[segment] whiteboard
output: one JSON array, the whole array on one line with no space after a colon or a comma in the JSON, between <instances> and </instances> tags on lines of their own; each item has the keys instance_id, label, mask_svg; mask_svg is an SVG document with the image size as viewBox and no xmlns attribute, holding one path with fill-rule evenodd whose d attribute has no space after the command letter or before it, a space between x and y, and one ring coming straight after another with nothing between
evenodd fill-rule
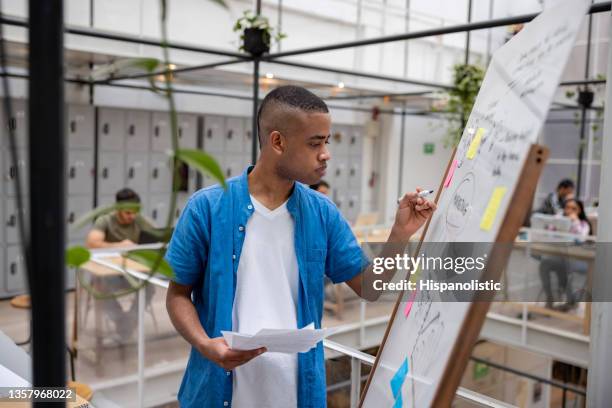
<instances>
[{"instance_id":1,"label":"whiteboard","mask_svg":"<svg viewBox=\"0 0 612 408\"><path fill-rule=\"evenodd\" d=\"M536 142L538 134L544 122L562 73L589 5L588 0L566 0L543 12L494 54L455 154L456 162L451 165L452 179L442 192L425 238L426 256L444 256L452 242L484 243L473 245L474 255L482 255L483 248L491 248L490 242L495 242L531 145ZM451 352L455 343L461 341L460 331L471 303L467 302L440 303L436 292L422 292L418 291L408 315L404 314L407 294L403 298L394 316L363 401L363 407L431 407L439 383L447 366L453 364ZM423 280L431 272L423 271Z\"/></svg>"}]
</instances>

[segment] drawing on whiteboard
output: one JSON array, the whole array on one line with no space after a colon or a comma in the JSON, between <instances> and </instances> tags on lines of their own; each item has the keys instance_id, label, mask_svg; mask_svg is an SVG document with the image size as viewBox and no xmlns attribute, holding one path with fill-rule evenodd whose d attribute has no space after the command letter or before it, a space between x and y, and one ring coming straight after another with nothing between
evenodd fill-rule
<instances>
[{"instance_id":1,"label":"drawing on whiteboard","mask_svg":"<svg viewBox=\"0 0 612 408\"><path fill-rule=\"evenodd\" d=\"M450 236L458 236L468 222L472 213L472 208L471 204L475 193L475 174L470 172L459 182L457 187L453 193L452 197L446 210L446 228Z\"/></svg>"}]
</instances>

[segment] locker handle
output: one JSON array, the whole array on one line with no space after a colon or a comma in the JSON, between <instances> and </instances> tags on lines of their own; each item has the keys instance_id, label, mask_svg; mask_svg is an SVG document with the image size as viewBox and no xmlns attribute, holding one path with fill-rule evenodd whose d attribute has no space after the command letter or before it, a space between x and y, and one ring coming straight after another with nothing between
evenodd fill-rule
<instances>
[{"instance_id":1,"label":"locker handle","mask_svg":"<svg viewBox=\"0 0 612 408\"><path fill-rule=\"evenodd\" d=\"M340 176L341 170L342 169L336 169L336 176Z\"/></svg>"},{"instance_id":2,"label":"locker handle","mask_svg":"<svg viewBox=\"0 0 612 408\"><path fill-rule=\"evenodd\" d=\"M108 178L108 168L104 167L106 168L103 168L102 172L102 176L104 179Z\"/></svg>"},{"instance_id":3,"label":"locker handle","mask_svg":"<svg viewBox=\"0 0 612 408\"><path fill-rule=\"evenodd\" d=\"M69 172L69 178L74 179L76 175L76 170L74 166L71 166Z\"/></svg>"},{"instance_id":4,"label":"locker handle","mask_svg":"<svg viewBox=\"0 0 612 408\"><path fill-rule=\"evenodd\" d=\"M68 222L72 224L74 222L75 216L74 212L70 212L68 219Z\"/></svg>"},{"instance_id":5,"label":"locker handle","mask_svg":"<svg viewBox=\"0 0 612 408\"><path fill-rule=\"evenodd\" d=\"M351 200L350 202L349 200L349 207L352 208L354 204L355 203Z\"/></svg>"},{"instance_id":6,"label":"locker handle","mask_svg":"<svg viewBox=\"0 0 612 408\"><path fill-rule=\"evenodd\" d=\"M153 219L157 219L157 211L155 208L152 212L152 217Z\"/></svg>"},{"instance_id":7,"label":"locker handle","mask_svg":"<svg viewBox=\"0 0 612 408\"><path fill-rule=\"evenodd\" d=\"M351 145L354 145L356 141L356 140L355 136L352 136L350 142Z\"/></svg>"},{"instance_id":8,"label":"locker handle","mask_svg":"<svg viewBox=\"0 0 612 408\"><path fill-rule=\"evenodd\" d=\"M12 214L7 222L7 226L11 227L15 226L16 222L16 218L14 214Z\"/></svg>"},{"instance_id":9,"label":"locker handle","mask_svg":"<svg viewBox=\"0 0 612 408\"><path fill-rule=\"evenodd\" d=\"M249 139L250 141L251 137L251 131L247 131L246 133L247 139Z\"/></svg>"},{"instance_id":10,"label":"locker handle","mask_svg":"<svg viewBox=\"0 0 612 408\"><path fill-rule=\"evenodd\" d=\"M9 126L8 126L10 130L16 130L17 128L16 124L17 122L15 118L16 117L11 117L9 121Z\"/></svg>"},{"instance_id":11,"label":"locker handle","mask_svg":"<svg viewBox=\"0 0 612 408\"><path fill-rule=\"evenodd\" d=\"M159 127L157 124L154 129L154 133L155 137L158 137L159 135Z\"/></svg>"},{"instance_id":12,"label":"locker handle","mask_svg":"<svg viewBox=\"0 0 612 408\"><path fill-rule=\"evenodd\" d=\"M135 133L135 127L133 124L129 126L128 130L128 134L130 135L134 135Z\"/></svg>"},{"instance_id":13,"label":"locker handle","mask_svg":"<svg viewBox=\"0 0 612 408\"><path fill-rule=\"evenodd\" d=\"M73 133L77 132L76 131L76 122L75 120L71 120L70 123L70 131Z\"/></svg>"},{"instance_id":14,"label":"locker handle","mask_svg":"<svg viewBox=\"0 0 612 408\"><path fill-rule=\"evenodd\" d=\"M356 169L352 168L350 170L350 176L354 176L355 174L355 170Z\"/></svg>"},{"instance_id":15,"label":"locker handle","mask_svg":"<svg viewBox=\"0 0 612 408\"><path fill-rule=\"evenodd\" d=\"M16 166L12 165L9 170L9 179L13 179L16 178L16 174L17 170Z\"/></svg>"},{"instance_id":16,"label":"locker handle","mask_svg":"<svg viewBox=\"0 0 612 408\"><path fill-rule=\"evenodd\" d=\"M233 130L229 130L227 134L227 137L230 141L233 137Z\"/></svg>"},{"instance_id":17,"label":"locker handle","mask_svg":"<svg viewBox=\"0 0 612 408\"><path fill-rule=\"evenodd\" d=\"M181 138L182 138L182 127L179 126L178 129L178 137Z\"/></svg>"},{"instance_id":18,"label":"locker handle","mask_svg":"<svg viewBox=\"0 0 612 408\"><path fill-rule=\"evenodd\" d=\"M176 217L177 219L180 215L180 209L177 208L176 211Z\"/></svg>"},{"instance_id":19,"label":"locker handle","mask_svg":"<svg viewBox=\"0 0 612 408\"><path fill-rule=\"evenodd\" d=\"M208 139L212 138L212 129L209 128L207 131L207 138L210 138Z\"/></svg>"},{"instance_id":20,"label":"locker handle","mask_svg":"<svg viewBox=\"0 0 612 408\"><path fill-rule=\"evenodd\" d=\"M155 177L155 180L158 176L158 169L156 168L154 169L153 170L153 175L152 175L154 179Z\"/></svg>"},{"instance_id":21,"label":"locker handle","mask_svg":"<svg viewBox=\"0 0 612 408\"><path fill-rule=\"evenodd\" d=\"M132 167L130 167L128 173L128 178L132 179L133 177L134 179L134 168Z\"/></svg>"},{"instance_id":22,"label":"locker handle","mask_svg":"<svg viewBox=\"0 0 612 408\"><path fill-rule=\"evenodd\" d=\"M103 132L104 134L108 134L109 132L109 125L108 123L104 123L103 128Z\"/></svg>"},{"instance_id":23,"label":"locker handle","mask_svg":"<svg viewBox=\"0 0 612 408\"><path fill-rule=\"evenodd\" d=\"M231 172L232 174L231 168L228 168L226 171L226 173L227 177L231 177Z\"/></svg>"},{"instance_id":24,"label":"locker handle","mask_svg":"<svg viewBox=\"0 0 612 408\"><path fill-rule=\"evenodd\" d=\"M17 272L17 264L14 262L12 262L10 266L10 273L11 275L15 275Z\"/></svg>"}]
</instances>

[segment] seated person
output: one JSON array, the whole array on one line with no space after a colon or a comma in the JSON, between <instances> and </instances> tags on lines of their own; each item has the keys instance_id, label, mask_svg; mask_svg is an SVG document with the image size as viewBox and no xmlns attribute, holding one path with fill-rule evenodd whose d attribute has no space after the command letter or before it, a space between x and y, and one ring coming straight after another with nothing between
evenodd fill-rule
<instances>
[{"instance_id":1,"label":"seated person","mask_svg":"<svg viewBox=\"0 0 612 408\"><path fill-rule=\"evenodd\" d=\"M329 195L330 186L326 181L322 180L321 179L318 183L310 185L310 188L319 192L324 195Z\"/></svg>"},{"instance_id":2,"label":"seated person","mask_svg":"<svg viewBox=\"0 0 612 408\"><path fill-rule=\"evenodd\" d=\"M96 220L86 239L86 246L90 248L119 248L137 245L141 231L156 229L139 212L129 209L122 209L100 216ZM136 325L137 311L138 302L135 296L130 308L125 312L116 298L111 298L104 302L108 315L113 322L117 333L124 338L130 337ZM123 276L106 277L104 282L105 292L115 292L127 290L130 286ZM116 193L116 203L140 203L140 198L137 193L127 187ZM155 290L154 285L147 284L143 289L146 293L146 305L149 306Z\"/></svg>"},{"instance_id":3,"label":"seated person","mask_svg":"<svg viewBox=\"0 0 612 408\"><path fill-rule=\"evenodd\" d=\"M576 301L573 291L572 282L572 272L581 272L586 273L588 266L585 261L570 258L566 256L544 256L541 261L539 271L546 297L546 307L552 308L554 299L552 291L550 275L554 271L556 274L560 291L565 291L566 295L566 304L560 308L566 310L575 307ZM582 202L573 198L565 200L563 211L563 216L570 218L572 223L569 232L585 238L591 234L591 226L586 216Z\"/></svg>"},{"instance_id":4,"label":"seated person","mask_svg":"<svg viewBox=\"0 0 612 408\"><path fill-rule=\"evenodd\" d=\"M563 179L558 184L556 192L551 192L547 197L540 208L535 212L554 215L563 213L564 204L565 200L569 199L574 197L574 184L572 180L568 179Z\"/></svg>"}]
</instances>

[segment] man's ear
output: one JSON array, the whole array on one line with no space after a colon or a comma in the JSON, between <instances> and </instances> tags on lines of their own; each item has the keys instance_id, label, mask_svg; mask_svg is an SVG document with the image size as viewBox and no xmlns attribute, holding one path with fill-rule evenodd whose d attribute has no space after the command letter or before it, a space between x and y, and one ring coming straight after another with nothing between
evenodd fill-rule
<instances>
[{"instance_id":1,"label":"man's ear","mask_svg":"<svg viewBox=\"0 0 612 408\"><path fill-rule=\"evenodd\" d=\"M280 132L276 131L272 131L269 135L269 141L272 148L273 149L279 153L283 153L286 148L286 141L282 134Z\"/></svg>"}]
</instances>

